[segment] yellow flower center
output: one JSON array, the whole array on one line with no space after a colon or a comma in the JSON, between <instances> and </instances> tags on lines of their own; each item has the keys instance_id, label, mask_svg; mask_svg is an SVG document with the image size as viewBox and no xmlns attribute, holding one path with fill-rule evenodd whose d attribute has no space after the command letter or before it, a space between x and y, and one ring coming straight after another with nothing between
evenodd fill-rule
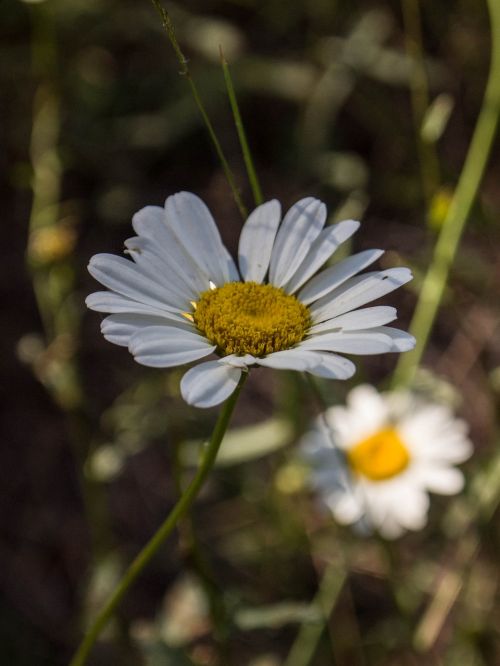
<instances>
[{"instance_id":1,"label":"yellow flower center","mask_svg":"<svg viewBox=\"0 0 500 666\"><path fill-rule=\"evenodd\" d=\"M359 442L347 452L348 461L353 471L374 481L382 481L397 475L407 467L410 461L410 454L395 429L388 428L379 431L373 435Z\"/></svg>"},{"instance_id":2,"label":"yellow flower center","mask_svg":"<svg viewBox=\"0 0 500 666\"><path fill-rule=\"evenodd\" d=\"M258 284L254 282L232 282L217 288L203 292L195 307L193 318L198 330L213 344L217 345L219 353L224 355L233 354L239 355L250 354L257 357L290 348L302 340L310 324L309 310L294 296L286 294L283 290L268 284Z\"/></svg>"}]
</instances>

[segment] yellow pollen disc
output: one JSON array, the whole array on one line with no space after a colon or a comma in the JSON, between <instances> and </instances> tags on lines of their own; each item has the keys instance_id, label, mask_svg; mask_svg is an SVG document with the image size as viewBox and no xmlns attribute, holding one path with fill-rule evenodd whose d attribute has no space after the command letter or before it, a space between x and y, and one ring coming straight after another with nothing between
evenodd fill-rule
<instances>
[{"instance_id":1,"label":"yellow pollen disc","mask_svg":"<svg viewBox=\"0 0 500 666\"><path fill-rule=\"evenodd\" d=\"M359 442L347 452L348 460L353 471L368 478L373 481L382 481L397 475L407 467L410 461L410 454L395 429L387 428Z\"/></svg>"},{"instance_id":2,"label":"yellow pollen disc","mask_svg":"<svg viewBox=\"0 0 500 666\"><path fill-rule=\"evenodd\" d=\"M217 345L219 353L240 355L249 354L259 357L292 347L303 339L310 324L309 310L293 296L287 294L281 289L268 284L258 284L254 282L233 282L203 292L193 313L194 321L199 331L213 344Z\"/></svg>"}]
</instances>

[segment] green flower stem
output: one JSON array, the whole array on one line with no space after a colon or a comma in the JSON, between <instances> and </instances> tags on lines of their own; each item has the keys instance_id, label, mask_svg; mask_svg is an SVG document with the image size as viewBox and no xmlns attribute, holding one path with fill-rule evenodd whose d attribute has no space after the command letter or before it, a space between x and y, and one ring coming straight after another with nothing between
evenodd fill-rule
<instances>
[{"instance_id":1,"label":"green flower stem","mask_svg":"<svg viewBox=\"0 0 500 666\"><path fill-rule=\"evenodd\" d=\"M324 573L317 593L312 603L312 607L319 612L320 618L313 622L304 622L301 627L283 666L307 666L313 663L314 655L331 614L347 579L347 572L345 568L335 563L328 565Z\"/></svg>"},{"instance_id":2,"label":"green flower stem","mask_svg":"<svg viewBox=\"0 0 500 666\"><path fill-rule=\"evenodd\" d=\"M197 87L191 75L188 65L188 61L181 49L177 40L173 24L169 14L161 4L159 0L151 0L160 15L164 29L177 57L181 67L180 74L185 77L189 84L193 97L201 115L233 195L234 199L242 217L245 221L248 216L248 212L246 207L243 202L233 174L230 167L201 98Z\"/></svg>"},{"instance_id":3,"label":"green flower stem","mask_svg":"<svg viewBox=\"0 0 500 666\"><path fill-rule=\"evenodd\" d=\"M429 93L425 61L422 46L421 12L418 0L402 0L402 11L405 29L406 52L413 60L410 79L411 102L416 135L416 139L420 168L423 194L426 202L427 210L429 215L433 197L438 189L440 178L440 167L434 143L430 143L423 138L421 132L424 118L429 106Z\"/></svg>"},{"instance_id":4,"label":"green flower stem","mask_svg":"<svg viewBox=\"0 0 500 666\"><path fill-rule=\"evenodd\" d=\"M234 88L228 64L223 53L222 46L220 50L221 63L228 96L233 115L234 121L237 131L240 144L242 151L246 169L255 204L258 205L262 204L264 200L258 177L254 165L249 145L247 139Z\"/></svg>"},{"instance_id":5,"label":"green flower stem","mask_svg":"<svg viewBox=\"0 0 500 666\"><path fill-rule=\"evenodd\" d=\"M218 452L242 387L249 373L242 373L240 380L233 394L227 399L220 413L211 437L200 463L197 473L164 522L157 531L132 562L105 605L97 616L78 648L69 666L83 666L100 634L109 621L128 590L148 564L174 529L181 518L187 513L197 496L214 464Z\"/></svg>"},{"instance_id":6,"label":"green flower stem","mask_svg":"<svg viewBox=\"0 0 500 666\"><path fill-rule=\"evenodd\" d=\"M435 247L432 261L424 280L411 325L409 330L417 339L416 348L412 351L400 356L393 378L393 387L411 383L420 362L441 302L448 278L466 222L477 194L496 132L500 110L500 3L496 0L487 0L490 15L492 40L490 70L483 103L465 162L455 193Z\"/></svg>"},{"instance_id":7,"label":"green flower stem","mask_svg":"<svg viewBox=\"0 0 500 666\"><path fill-rule=\"evenodd\" d=\"M229 623L223 596L217 584L209 562L198 539L190 512L188 512L178 524L181 556L189 568L194 571L203 587L208 602L213 629L213 636L222 653L224 654ZM182 496L184 488L184 469L181 456L182 441L178 434L174 433L172 438L174 442L174 479L178 495Z\"/></svg>"}]
</instances>

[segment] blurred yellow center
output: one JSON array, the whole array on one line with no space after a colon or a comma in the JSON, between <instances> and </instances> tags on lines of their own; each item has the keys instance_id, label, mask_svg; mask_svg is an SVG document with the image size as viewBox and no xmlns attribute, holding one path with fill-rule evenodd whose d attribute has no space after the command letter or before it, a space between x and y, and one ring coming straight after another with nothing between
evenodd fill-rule
<instances>
[{"instance_id":1,"label":"blurred yellow center","mask_svg":"<svg viewBox=\"0 0 500 666\"><path fill-rule=\"evenodd\" d=\"M249 354L259 357L289 348L302 340L310 324L308 309L293 296L285 293L282 289L266 284L258 284L254 282L233 282L202 293L193 313L193 319L198 329L223 355L232 354L240 355Z\"/></svg>"},{"instance_id":2,"label":"blurred yellow center","mask_svg":"<svg viewBox=\"0 0 500 666\"><path fill-rule=\"evenodd\" d=\"M380 431L356 444L347 454L350 465L355 472L375 481L380 481L388 479L402 472L409 465L410 457L409 452L397 433L394 429L389 428Z\"/></svg>"}]
</instances>

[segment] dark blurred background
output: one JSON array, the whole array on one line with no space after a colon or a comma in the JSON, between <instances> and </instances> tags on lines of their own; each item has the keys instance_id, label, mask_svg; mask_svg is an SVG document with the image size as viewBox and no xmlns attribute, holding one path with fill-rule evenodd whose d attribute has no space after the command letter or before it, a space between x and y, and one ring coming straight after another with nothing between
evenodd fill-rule
<instances>
[{"instance_id":1,"label":"dark blurred background","mask_svg":"<svg viewBox=\"0 0 500 666\"><path fill-rule=\"evenodd\" d=\"M157 528L176 496L174 451L209 433L216 414L187 408L178 395L180 371L162 372L138 367L127 352L102 340L98 314L85 311L83 298L97 287L85 270L89 257L96 252L121 253L133 212L183 188L198 193L213 211L229 249L235 249L242 222L190 92L154 7L146 0L47 0L43 2L1 1L0 191L4 234L0 286L2 293L2 427L0 581L0 665L65 665L87 614L93 614L118 573ZM364 221L353 248L383 247L382 266L410 265L417 276L406 291L392 296L406 327L464 159L482 99L489 63L489 25L485 3L474 0L412 1L241 0L176 2L166 2L191 71L248 206L253 207L219 62L219 44L229 63L265 198L279 198L285 208L306 194L323 198L333 219L353 217ZM276 666L287 652L297 628L293 602L305 603L315 594L320 558L335 555L341 538L349 556L350 594L340 599L337 622L345 638L334 663L474 665L499 664L496 554L500 545L498 530L486 529L473 586L432 645L419 653L410 639L416 616L423 606L438 556L450 545L441 520L446 504L436 500L428 531L394 545L398 566L386 575L384 553L375 542L365 547L318 515L306 495L296 492L290 449L316 408L299 379L262 370L253 374L233 422L237 426L268 425L271 455L252 460L252 430L242 446L248 462L219 469L194 512L199 548L233 620L228 651L223 657L187 571L200 578L200 562L194 564L189 524L163 550L123 603L113 635L95 651L91 664L224 664ZM448 383L424 372L419 379L436 390L458 394L481 461L491 455L500 386L500 347L498 337L500 158L494 150L424 363ZM383 382L396 364L393 356L364 361L353 381ZM249 621L240 609L273 604L288 600L290 616ZM414 585L405 599L407 616L396 613L391 585L408 576ZM325 387L328 403L343 399L347 385ZM327 648L320 645L314 664L333 664ZM345 618L354 607L359 635ZM493 597L484 610L484 589L491 585ZM183 603L199 614L183 620ZM366 663L352 645L363 641Z\"/></svg>"}]
</instances>

